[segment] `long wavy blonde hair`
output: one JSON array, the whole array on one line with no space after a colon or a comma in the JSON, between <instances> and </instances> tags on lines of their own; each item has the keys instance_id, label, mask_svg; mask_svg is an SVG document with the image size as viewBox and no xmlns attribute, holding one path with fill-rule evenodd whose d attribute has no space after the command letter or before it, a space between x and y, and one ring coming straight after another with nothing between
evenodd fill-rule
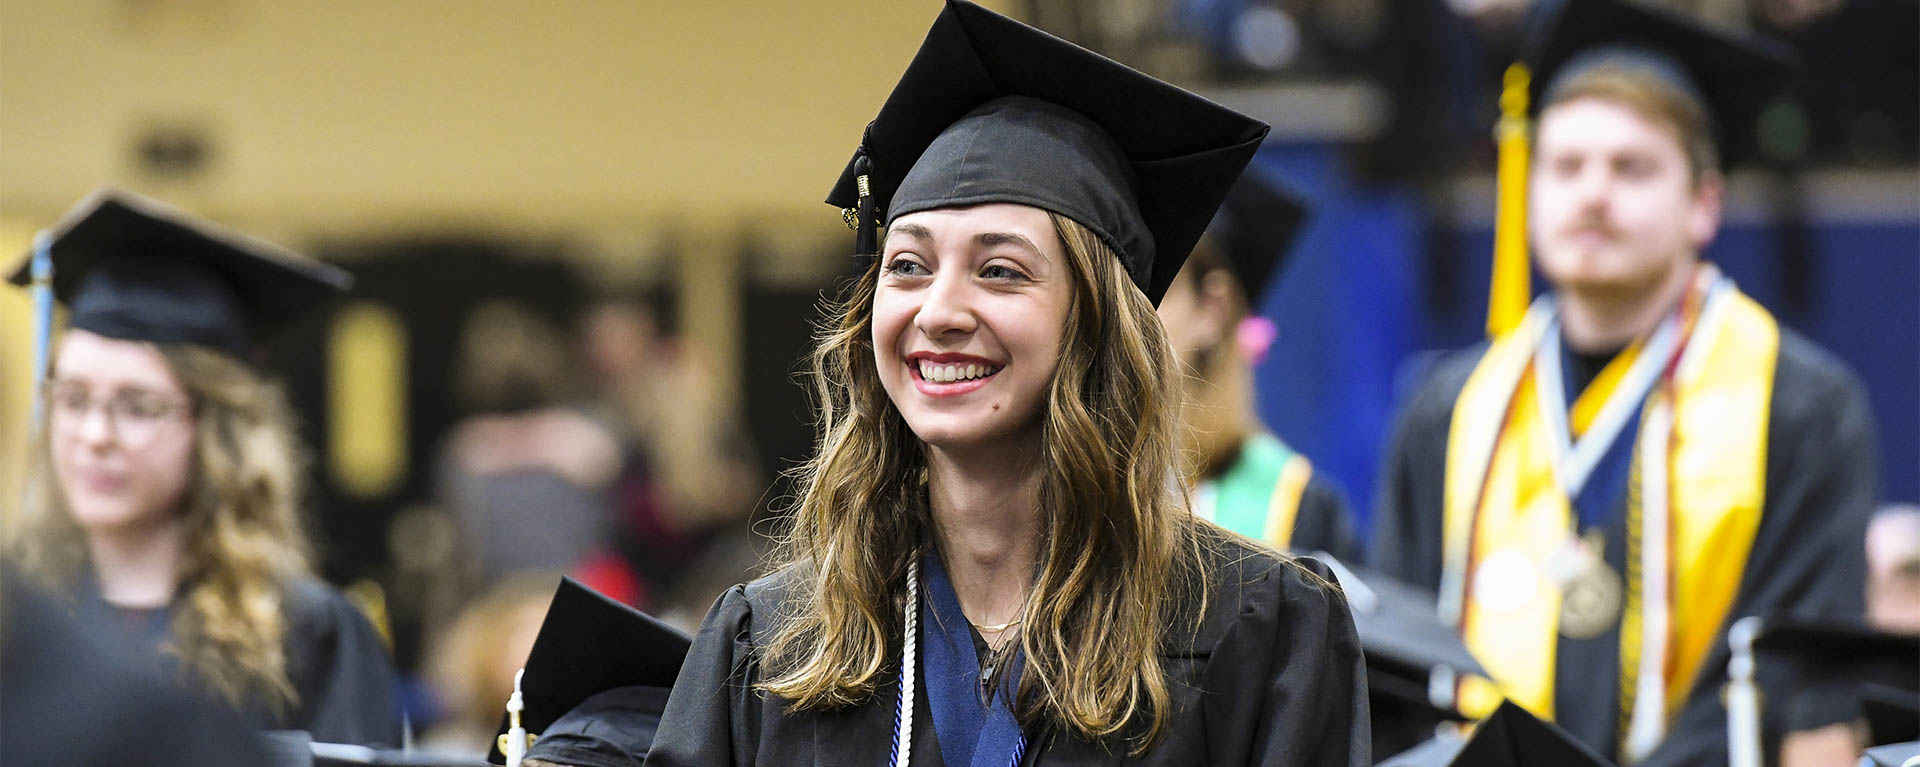
<instances>
[{"instance_id":1,"label":"long wavy blonde hair","mask_svg":"<svg viewBox=\"0 0 1920 767\"><path fill-rule=\"evenodd\" d=\"M1044 475L1039 503L1043 518L1040 572L1024 608L1019 647L1027 661L1014 698L1022 722L1054 721L1096 741L1130 740L1137 754L1158 738L1168 716L1169 694L1159 657L1159 639L1196 610L1171 594L1204 595L1199 570L1199 546L1211 533L1189 513L1176 480L1175 430L1180 396L1170 346L1152 305L1132 283L1112 251L1087 228L1053 214L1075 280L1059 365L1042 416ZM930 523L925 501L924 449L886 395L877 374L869 331L880 264L876 259L829 314L810 359L820 438L816 455L796 471L800 489L776 562L796 582L795 590L762 662L767 680L760 686L800 709L831 709L860 703L872 695L890 661L898 659L906 569L927 547Z\"/></svg>"},{"instance_id":2,"label":"long wavy blonde hair","mask_svg":"<svg viewBox=\"0 0 1920 767\"><path fill-rule=\"evenodd\" d=\"M195 426L192 474L180 513L185 530L179 593L168 647L192 678L235 706L259 704L283 716L299 701L287 673L284 653L286 582L308 572L309 548L297 520L298 480L307 459L295 436L291 411L280 389L231 356L201 347L177 344L155 344L190 396ZM83 585L88 556L85 533L69 512L51 466L51 442L43 419L31 458L33 465L21 514L7 536L6 547L23 571L69 593Z\"/></svg>"}]
</instances>

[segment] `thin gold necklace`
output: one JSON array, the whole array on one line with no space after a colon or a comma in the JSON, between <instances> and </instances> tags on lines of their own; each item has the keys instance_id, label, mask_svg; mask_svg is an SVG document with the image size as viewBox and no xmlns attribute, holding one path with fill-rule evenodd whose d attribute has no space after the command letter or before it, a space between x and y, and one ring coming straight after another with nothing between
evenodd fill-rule
<instances>
[{"instance_id":1,"label":"thin gold necklace","mask_svg":"<svg viewBox=\"0 0 1920 767\"><path fill-rule=\"evenodd\" d=\"M996 633L1004 631L1023 622L1025 618L1019 618L1002 624L984 625L968 621L976 630L985 633L991 632Z\"/></svg>"}]
</instances>

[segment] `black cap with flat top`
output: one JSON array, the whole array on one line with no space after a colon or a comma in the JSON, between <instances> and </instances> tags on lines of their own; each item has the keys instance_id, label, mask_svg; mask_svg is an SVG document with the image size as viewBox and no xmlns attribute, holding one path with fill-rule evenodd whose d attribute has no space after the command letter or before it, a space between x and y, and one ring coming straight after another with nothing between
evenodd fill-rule
<instances>
[{"instance_id":1,"label":"black cap with flat top","mask_svg":"<svg viewBox=\"0 0 1920 767\"><path fill-rule=\"evenodd\" d=\"M1487 676L1456 632L1441 621L1432 595L1378 573L1352 569L1328 554L1314 554L1332 569L1351 607L1366 666L1375 753L1384 757L1413 747L1450 725L1466 722L1472 718L1461 712L1454 698L1458 680L1469 675Z\"/></svg>"},{"instance_id":2,"label":"black cap with flat top","mask_svg":"<svg viewBox=\"0 0 1920 767\"><path fill-rule=\"evenodd\" d=\"M1558 727L1536 717L1511 701L1503 701L1493 713L1477 725L1470 736L1463 740L1456 736L1441 736L1383 761L1380 767L1534 767L1540 765L1559 767L1613 767L1611 763Z\"/></svg>"},{"instance_id":3,"label":"black cap with flat top","mask_svg":"<svg viewBox=\"0 0 1920 767\"><path fill-rule=\"evenodd\" d=\"M561 764L599 766L640 763L650 746L664 706L692 640L684 633L642 612L599 593L568 577L560 584L526 662L521 682L524 701L523 726L537 737L528 755ZM488 758L498 764L504 756L496 747ZM509 727L504 717L499 732L504 735Z\"/></svg>"},{"instance_id":4,"label":"black cap with flat top","mask_svg":"<svg viewBox=\"0 0 1920 767\"><path fill-rule=\"evenodd\" d=\"M1465 745L1449 764L1453 767L1525 767L1533 765L1554 765L1558 767L1609 767L1611 763L1558 727L1536 717L1511 701L1504 701L1492 715L1480 723Z\"/></svg>"},{"instance_id":5,"label":"black cap with flat top","mask_svg":"<svg viewBox=\"0 0 1920 767\"><path fill-rule=\"evenodd\" d=\"M1843 722L1858 722L1867 725L1869 746L1920 739L1920 635L1896 633L1875 628L1858 619L1789 617L1777 616L1765 620L1753 643L1769 728L1775 734L1813 729Z\"/></svg>"},{"instance_id":6,"label":"black cap with flat top","mask_svg":"<svg viewBox=\"0 0 1920 767\"><path fill-rule=\"evenodd\" d=\"M157 201L110 188L88 196L47 232L54 295L69 306L69 327L121 340L198 344L246 359L256 346L293 321L349 289L353 280L345 271L189 215ZM23 265L10 277L13 284L26 285L31 281L31 266Z\"/></svg>"},{"instance_id":7,"label":"black cap with flat top","mask_svg":"<svg viewBox=\"0 0 1920 767\"><path fill-rule=\"evenodd\" d=\"M1292 245L1307 219L1308 208L1303 198L1287 184L1271 174L1251 166L1232 188L1208 229L1206 237L1216 247L1243 290L1249 303L1256 307L1288 262Z\"/></svg>"},{"instance_id":8,"label":"black cap with flat top","mask_svg":"<svg viewBox=\"0 0 1920 767\"><path fill-rule=\"evenodd\" d=\"M1709 27L1668 9L1622 0L1558 0L1558 9L1546 9L1529 34L1523 58L1531 72L1531 107L1537 114L1572 77L1600 66L1620 68L1653 76L1703 105L1714 125L1722 165L1737 164L1757 149L1756 123L1764 108L1785 91L1795 70L1793 54L1784 45L1758 36Z\"/></svg>"},{"instance_id":9,"label":"black cap with flat top","mask_svg":"<svg viewBox=\"0 0 1920 767\"><path fill-rule=\"evenodd\" d=\"M908 212L999 202L1025 204L1058 213L1088 227L1116 252L1136 285L1156 303L1269 129L1266 125L1029 26L961 0L949 0L920 49L864 135L859 148L826 201L859 212L859 255L875 254L868 233Z\"/></svg>"}]
</instances>

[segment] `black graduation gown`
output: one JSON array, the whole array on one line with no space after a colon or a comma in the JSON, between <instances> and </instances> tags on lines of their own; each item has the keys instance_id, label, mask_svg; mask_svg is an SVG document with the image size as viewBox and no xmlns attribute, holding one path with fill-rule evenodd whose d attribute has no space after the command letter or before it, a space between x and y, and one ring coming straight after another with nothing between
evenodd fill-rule
<instances>
[{"instance_id":1,"label":"black graduation gown","mask_svg":"<svg viewBox=\"0 0 1920 767\"><path fill-rule=\"evenodd\" d=\"M1289 549L1304 553L1324 552L1344 562L1357 563L1363 561L1363 549L1354 521L1355 517L1346 496L1328 481L1320 471L1314 471L1302 491Z\"/></svg>"},{"instance_id":2,"label":"black graduation gown","mask_svg":"<svg viewBox=\"0 0 1920 767\"><path fill-rule=\"evenodd\" d=\"M395 694L396 675L385 646L366 618L336 589L313 578L299 578L287 583L283 605L286 622L284 648L288 676L298 695L298 703L283 717L263 705L246 705L238 713L247 726L262 730L290 729L307 731L314 741L392 747L401 746L400 714ZM87 583L80 603L84 618L117 622L129 629L126 639L156 655L167 636L170 618L165 610L150 611L147 616L109 606L98 598L98 587ZM170 669L172 655L161 655Z\"/></svg>"},{"instance_id":3,"label":"black graduation gown","mask_svg":"<svg viewBox=\"0 0 1920 767\"><path fill-rule=\"evenodd\" d=\"M134 764L167 767L268 765L268 755L232 713L201 700L163 678L150 663L127 656L123 645L76 619L58 599L28 585L17 572L0 573L0 735L0 764L97 766Z\"/></svg>"},{"instance_id":4,"label":"black graduation gown","mask_svg":"<svg viewBox=\"0 0 1920 767\"><path fill-rule=\"evenodd\" d=\"M1051 725L1029 733L1023 765L1370 765L1366 688L1362 657L1347 604L1323 564L1304 558L1291 565L1266 552L1232 542L1210 556L1211 600L1204 607L1197 631L1171 631L1161 645L1175 712L1161 741L1141 758L1128 757L1123 746L1112 752ZM651 767L711 767L726 765L887 765L898 698L897 671L864 704L833 712L788 712L784 704L752 689L761 680L758 655L787 599L779 574L727 591L708 615L693 644L667 706L647 764ZM912 760L916 766L939 767L942 759L926 695L917 695Z\"/></svg>"},{"instance_id":5,"label":"black graduation gown","mask_svg":"<svg viewBox=\"0 0 1920 767\"><path fill-rule=\"evenodd\" d=\"M1728 618L1783 613L1858 616L1864 611L1864 533L1876 499L1875 444L1864 390L1842 363L1783 326L1770 405L1762 519ZM1378 484L1372 568L1437 593L1442 575L1444 471L1453 407L1486 344L1440 357L1396 422ZM1618 759L1619 634L1617 626L1590 641L1559 640L1556 667L1556 723L1608 758ZM1728 657L1724 626L1689 695L1669 722L1667 738L1640 766L1724 764L1727 758L1725 712L1721 697ZM1625 492L1606 531L1608 563L1624 573Z\"/></svg>"}]
</instances>

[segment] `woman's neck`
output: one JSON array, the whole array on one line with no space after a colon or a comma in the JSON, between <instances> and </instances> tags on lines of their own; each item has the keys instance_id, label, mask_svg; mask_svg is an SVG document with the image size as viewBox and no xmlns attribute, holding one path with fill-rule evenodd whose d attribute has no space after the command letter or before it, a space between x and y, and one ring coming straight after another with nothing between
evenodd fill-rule
<instances>
[{"instance_id":1,"label":"woman's neck","mask_svg":"<svg viewBox=\"0 0 1920 767\"><path fill-rule=\"evenodd\" d=\"M990 626L1016 620L1022 615L1039 556L1041 515L1038 506L1043 467L1034 450L979 450L963 455L931 448L928 457L930 507L936 541L966 618L977 625ZM997 644L1000 637L987 635L990 642Z\"/></svg>"},{"instance_id":2,"label":"woman's neck","mask_svg":"<svg viewBox=\"0 0 1920 767\"><path fill-rule=\"evenodd\" d=\"M1251 366L1241 359L1232 343L1225 343L1200 356L1195 362L1203 367L1196 375L1184 375L1186 392L1183 414L1183 435L1188 449L1183 452L1192 464L1186 467L1188 475L1198 479L1207 479L1213 472L1223 469L1226 463L1255 431L1262 428L1255 408Z\"/></svg>"},{"instance_id":3,"label":"woman's neck","mask_svg":"<svg viewBox=\"0 0 1920 767\"><path fill-rule=\"evenodd\" d=\"M88 539L93 568L104 600L111 605L132 608L163 607L171 601L177 584L184 547L184 532L177 518L152 525L124 531L89 532Z\"/></svg>"},{"instance_id":4,"label":"woman's neck","mask_svg":"<svg viewBox=\"0 0 1920 767\"><path fill-rule=\"evenodd\" d=\"M1631 291L1586 291L1566 289L1557 292L1559 314L1566 343L1576 352L1599 353L1620 349L1650 333L1687 291L1694 273L1694 261L1690 259L1685 263L1678 265L1646 289Z\"/></svg>"}]
</instances>

